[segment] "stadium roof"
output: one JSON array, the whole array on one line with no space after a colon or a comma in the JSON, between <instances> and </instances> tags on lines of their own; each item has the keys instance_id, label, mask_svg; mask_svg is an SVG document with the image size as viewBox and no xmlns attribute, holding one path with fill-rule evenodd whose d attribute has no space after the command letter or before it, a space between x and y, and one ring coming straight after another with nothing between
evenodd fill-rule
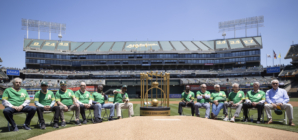
<instances>
[{"instance_id":1,"label":"stadium roof","mask_svg":"<svg viewBox=\"0 0 298 140\"><path fill-rule=\"evenodd\" d=\"M289 59L294 57L298 57L298 44L294 44L293 46L292 44L286 55L284 59Z\"/></svg>"},{"instance_id":2,"label":"stadium roof","mask_svg":"<svg viewBox=\"0 0 298 140\"><path fill-rule=\"evenodd\" d=\"M253 48L262 48L262 40L261 36L257 36L253 37L236 38L228 39L222 39L206 41L130 41L108 42L83 42L61 41L48 40L28 39L24 39L24 51L31 51L53 53L57 53L80 54L106 54L129 53L190 53L211 53L221 51L241 50L245 50Z\"/></svg>"}]
</instances>

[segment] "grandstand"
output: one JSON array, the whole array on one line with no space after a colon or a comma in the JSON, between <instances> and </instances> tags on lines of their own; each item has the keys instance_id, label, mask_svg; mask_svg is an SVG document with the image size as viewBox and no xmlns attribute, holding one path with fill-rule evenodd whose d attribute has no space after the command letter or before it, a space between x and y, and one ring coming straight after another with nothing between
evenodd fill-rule
<instances>
[{"instance_id":1,"label":"grandstand","mask_svg":"<svg viewBox=\"0 0 298 140\"><path fill-rule=\"evenodd\" d=\"M8 77L5 72L4 73L1 69L1 64L0 67L0 81L1 79L0 83L4 81L1 80L8 79ZM0 65L3 61L0 56Z\"/></svg>"},{"instance_id":2,"label":"grandstand","mask_svg":"<svg viewBox=\"0 0 298 140\"><path fill-rule=\"evenodd\" d=\"M124 84L128 85L128 93L130 97L137 97L140 92L140 73L144 73L152 71L162 73L169 72L171 77L170 84L171 94L180 94L183 90L185 84L198 85L205 83L209 86L219 84L226 89L230 89L233 82L239 83L242 89L252 88L251 84L256 81L260 82L263 89L269 88L270 81L276 77L264 76L264 69L260 63L260 55L262 47L262 40L261 36L254 36L252 37L213 40L207 41L135 41L113 42L83 42L61 41L30 39L24 39L24 44L23 49L26 53L26 68L20 70L21 76L24 80L22 86L28 90L31 96L34 92L39 89L41 81L48 81L50 90L59 90L59 80L66 80L69 88L74 88L79 86L80 82L84 81L89 86L94 86L100 84L105 85L104 90L106 91L118 88ZM284 87L290 84L290 80L282 80L281 83ZM3 88L12 86L12 82L0 84Z\"/></svg>"},{"instance_id":3,"label":"grandstand","mask_svg":"<svg viewBox=\"0 0 298 140\"><path fill-rule=\"evenodd\" d=\"M89 71L100 70L104 71L123 70L216 70L231 69L237 67L249 67L260 66L260 50L262 47L262 41L261 36L255 36L253 37L237 38L221 40L199 41L143 41L107 42L85 42L57 41L47 40L25 39L23 48L26 53L26 67L29 69L43 69Z\"/></svg>"}]
</instances>

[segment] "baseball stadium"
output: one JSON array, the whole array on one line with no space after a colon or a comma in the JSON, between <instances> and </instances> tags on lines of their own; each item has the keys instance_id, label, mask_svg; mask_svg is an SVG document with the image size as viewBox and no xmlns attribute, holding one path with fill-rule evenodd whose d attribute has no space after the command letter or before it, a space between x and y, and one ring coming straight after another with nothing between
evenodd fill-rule
<instances>
[{"instance_id":1,"label":"baseball stadium","mask_svg":"<svg viewBox=\"0 0 298 140\"><path fill-rule=\"evenodd\" d=\"M144 140L159 139L166 140L191 139L248 140L279 139L294 140L298 138L298 45L294 41L297 20L287 12L295 13L294 2L266 3L266 9L262 1L253 2L253 7L246 2L225 2L187 1L179 2L173 1L145 2L137 1L131 2L110 2L92 1L61 1L52 3L24 2L15 3L0 1L0 18L5 20L1 23L0 28L6 36L0 35L0 140L10 140L71 139L78 140L87 139L114 140L118 139L133 140ZM212 34L214 30L208 27L219 20L243 16L238 13L255 14L255 11L266 14L270 23L261 33L259 28L264 27L264 15L221 22L217 23L221 38ZM22 17L56 20L67 23L68 31L65 35L67 24L28 19ZM22 32L10 29L21 26L13 24L21 19ZM273 13L282 15L273 19ZM55 10L47 8L55 5ZM274 9L281 9L278 13ZM53 38L52 34L59 34ZM36 32L37 38L33 37ZM288 43L291 38L292 44ZM24 37L19 35L25 33ZM227 35L231 31L235 32Z\"/></svg>"}]
</instances>

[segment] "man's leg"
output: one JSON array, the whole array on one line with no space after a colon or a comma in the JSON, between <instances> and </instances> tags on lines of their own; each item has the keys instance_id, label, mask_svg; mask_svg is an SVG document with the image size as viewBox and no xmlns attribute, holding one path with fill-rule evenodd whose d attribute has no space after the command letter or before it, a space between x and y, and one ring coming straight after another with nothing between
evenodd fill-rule
<instances>
[{"instance_id":1,"label":"man's leg","mask_svg":"<svg viewBox=\"0 0 298 140\"><path fill-rule=\"evenodd\" d=\"M8 107L4 109L3 112L4 115L6 119L11 125L14 129L16 126L16 125L13 119L13 113L18 112L16 110L10 107Z\"/></svg>"},{"instance_id":2,"label":"man's leg","mask_svg":"<svg viewBox=\"0 0 298 140\"><path fill-rule=\"evenodd\" d=\"M75 110L75 114L76 120L79 120L80 111L80 107L74 106L76 105L71 105L69 108L69 110L73 111L74 110Z\"/></svg>"},{"instance_id":3,"label":"man's leg","mask_svg":"<svg viewBox=\"0 0 298 140\"><path fill-rule=\"evenodd\" d=\"M191 102L186 105L189 107L191 107L191 113L193 117L194 115L194 104L195 103Z\"/></svg>"},{"instance_id":4,"label":"man's leg","mask_svg":"<svg viewBox=\"0 0 298 140\"><path fill-rule=\"evenodd\" d=\"M115 106L118 118L121 118L121 107L122 107L124 103L119 103L115 104Z\"/></svg>"},{"instance_id":5,"label":"man's leg","mask_svg":"<svg viewBox=\"0 0 298 140\"><path fill-rule=\"evenodd\" d=\"M64 106L59 106L60 110L60 118L61 122L65 122L64 115Z\"/></svg>"},{"instance_id":6,"label":"man's leg","mask_svg":"<svg viewBox=\"0 0 298 140\"><path fill-rule=\"evenodd\" d=\"M195 107L195 112L196 116L200 117L198 116L200 116L199 108L203 107L201 106L203 105L199 102L198 102L194 105Z\"/></svg>"},{"instance_id":7,"label":"man's leg","mask_svg":"<svg viewBox=\"0 0 298 140\"><path fill-rule=\"evenodd\" d=\"M124 104L120 104L120 105L121 108L119 109L126 108L128 109L129 118L130 117L133 115L134 115L133 108L133 104L131 103L122 103Z\"/></svg>"},{"instance_id":8,"label":"man's leg","mask_svg":"<svg viewBox=\"0 0 298 140\"><path fill-rule=\"evenodd\" d=\"M248 118L248 108L251 108L252 107L251 103L244 103L243 106L243 111L245 119L249 119ZM246 121L247 121L248 120L246 120Z\"/></svg>"},{"instance_id":9,"label":"man's leg","mask_svg":"<svg viewBox=\"0 0 298 140\"><path fill-rule=\"evenodd\" d=\"M205 114L205 118L209 118L210 110L210 104L209 103L205 103L204 102L203 107L206 108Z\"/></svg>"},{"instance_id":10,"label":"man's leg","mask_svg":"<svg viewBox=\"0 0 298 140\"><path fill-rule=\"evenodd\" d=\"M214 114L216 116L218 116L219 113L222 108L223 108L224 104L225 103L219 103Z\"/></svg>"},{"instance_id":11,"label":"man's leg","mask_svg":"<svg viewBox=\"0 0 298 140\"><path fill-rule=\"evenodd\" d=\"M96 105L91 105L89 109L92 109L94 112L94 118L97 119L99 114L99 107Z\"/></svg>"},{"instance_id":12,"label":"man's leg","mask_svg":"<svg viewBox=\"0 0 298 140\"><path fill-rule=\"evenodd\" d=\"M217 107L213 102L212 104L212 108L211 117L213 120L215 116L216 118L215 114L216 110L217 110Z\"/></svg>"},{"instance_id":13,"label":"man's leg","mask_svg":"<svg viewBox=\"0 0 298 140\"><path fill-rule=\"evenodd\" d=\"M258 112L258 116L257 121L260 121L260 119L262 115L264 107L264 103L261 103L257 104L255 108L257 108ZM263 119L264 121L264 118Z\"/></svg>"},{"instance_id":14,"label":"man's leg","mask_svg":"<svg viewBox=\"0 0 298 140\"><path fill-rule=\"evenodd\" d=\"M23 107L23 109L19 112L24 112L28 113L28 114L25 121L25 125L29 126L31 121L34 116L36 111L36 107L27 105L28 106Z\"/></svg>"},{"instance_id":15,"label":"man's leg","mask_svg":"<svg viewBox=\"0 0 298 140\"><path fill-rule=\"evenodd\" d=\"M38 117L39 121L40 125L41 124L45 123L43 116L44 107L36 107Z\"/></svg>"},{"instance_id":16,"label":"man's leg","mask_svg":"<svg viewBox=\"0 0 298 140\"><path fill-rule=\"evenodd\" d=\"M110 115L108 116L113 117L114 115L114 111L115 105L113 104L104 104L103 107L104 108L110 109Z\"/></svg>"},{"instance_id":17,"label":"man's leg","mask_svg":"<svg viewBox=\"0 0 298 140\"><path fill-rule=\"evenodd\" d=\"M98 115L97 113L98 118L103 118L101 116L102 106L99 102L98 104L94 105L97 106L98 110Z\"/></svg>"},{"instance_id":18,"label":"man's leg","mask_svg":"<svg viewBox=\"0 0 298 140\"><path fill-rule=\"evenodd\" d=\"M242 107L244 105L240 104L239 104L236 109L235 114L234 112L234 117L239 117L240 113L241 113Z\"/></svg>"},{"instance_id":19,"label":"man's leg","mask_svg":"<svg viewBox=\"0 0 298 140\"><path fill-rule=\"evenodd\" d=\"M228 117L228 107L231 107L231 104L229 102L225 102L223 106L223 115L224 113L225 117Z\"/></svg>"},{"instance_id":20,"label":"man's leg","mask_svg":"<svg viewBox=\"0 0 298 140\"><path fill-rule=\"evenodd\" d=\"M287 103L288 104L284 104L282 105L282 109L284 109L286 111L287 115L288 118L290 122L292 121L293 117L293 106L292 105Z\"/></svg>"},{"instance_id":21,"label":"man's leg","mask_svg":"<svg viewBox=\"0 0 298 140\"><path fill-rule=\"evenodd\" d=\"M186 106L186 103L184 102L179 102L179 105L178 112L180 116L182 113L182 107Z\"/></svg>"},{"instance_id":22,"label":"man's leg","mask_svg":"<svg viewBox=\"0 0 298 140\"><path fill-rule=\"evenodd\" d=\"M54 123L58 123L59 122L60 108L59 106L54 106L50 108L50 111L54 111L55 112L54 115Z\"/></svg>"},{"instance_id":23,"label":"man's leg","mask_svg":"<svg viewBox=\"0 0 298 140\"><path fill-rule=\"evenodd\" d=\"M268 120L268 124L272 123L271 109L273 109L273 106L270 104L265 104L265 111L267 115Z\"/></svg>"},{"instance_id":24,"label":"man's leg","mask_svg":"<svg viewBox=\"0 0 298 140\"><path fill-rule=\"evenodd\" d=\"M83 121L87 120L86 119L85 110L85 106L84 105L80 105L80 111Z\"/></svg>"}]
</instances>

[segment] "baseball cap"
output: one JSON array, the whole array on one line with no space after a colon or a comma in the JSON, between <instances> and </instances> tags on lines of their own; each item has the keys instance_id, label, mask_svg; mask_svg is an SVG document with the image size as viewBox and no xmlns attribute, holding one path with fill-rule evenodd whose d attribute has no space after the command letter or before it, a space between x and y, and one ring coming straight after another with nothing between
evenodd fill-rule
<instances>
[{"instance_id":1,"label":"baseball cap","mask_svg":"<svg viewBox=\"0 0 298 140\"><path fill-rule=\"evenodd\" d=\"M282 110L278 109L276 109L274 110L275 114L280 115L284 114L283 113Z\"/></svg>"},{"instance_id":2,"label":"baseball cap","mask_svg":"<svg viewBox=\"0 0 298 140\"><path fill-rule=\"evenodd\" d=\"M66 82L67 81L60 81L60 85L67 85Z\"/></svg>"},{"instance_id":3,"label":"baseball cap","mask_svg":"<svg viewBox=\"0 0 298 140\"><path fill-rule=\"evenodd\" d=\"M43 81L42 83L41 81L41 86L46 85L44 86L48 86L48 83Z\"/></svg>"},{"instance_id":4,"label":"baseball cap","mask_svg":"<svg viewBox=\"0 0 298 140\"><path fill-rule=\"evenodd\" d=\"M122 88L127 88L127 85L123 85Z\"/></svg>"}]
</instances>

